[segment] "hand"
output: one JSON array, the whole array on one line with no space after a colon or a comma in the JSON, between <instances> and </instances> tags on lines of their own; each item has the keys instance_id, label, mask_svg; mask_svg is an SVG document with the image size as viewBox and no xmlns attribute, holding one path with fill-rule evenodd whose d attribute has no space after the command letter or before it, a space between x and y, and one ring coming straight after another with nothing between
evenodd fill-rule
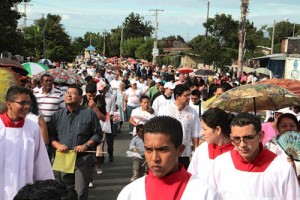
<instances>
[{"instance_id":1,"label":"hand","mask_svg":"<svg viewBox=\"0 0 300 200\"><path fill-rule=\"evenodd\" d=\"M74 146L74 150L77 152L82 152L86 151L88 147L85 145L79 145L75 147Z\"/></svg>"},{"instance_id":2,"label":"hand","mask_svg":"<svg viewBox=\"0 0 300 200\"><path fill-rule=\"evenodd\" d=\"M66 145L62 144L58 144L56 147L57 150L61 152L64 152L68 151L68 147Z\"/></svg>"},{"instance_id":3,"label":"hand","mask_svg":"<svg viewBox=\"0 0 300 200\"><path fill-rule=\"evenodd\" d=\"M126 106L124 106L123 111L124 112L126 112Z\"/></svg>"},{"instance_id":4,"label":"hand","mask_svg":"<svg viewBox=\"0 0 300 200\"><path fill-rule=\"evenodd\" d=\"M96 104L94 100L89 100L88 106L93 109L94 108L96 107Z\"/></svg>"},{"instance_id":5,"label":"hand","mask_svg":"<svg viewBox=\"0 0 300 200\"><path fill-rule=\"evenodd\" d=\"M135 147L133 147L132 151L135 152L137 152L138 149Z\"/></svg>"}]
</instances>

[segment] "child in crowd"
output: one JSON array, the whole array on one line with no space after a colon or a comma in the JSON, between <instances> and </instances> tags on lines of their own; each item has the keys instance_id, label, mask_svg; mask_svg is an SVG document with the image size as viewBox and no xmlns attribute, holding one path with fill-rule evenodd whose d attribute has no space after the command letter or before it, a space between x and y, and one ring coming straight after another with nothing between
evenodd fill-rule
<instances>
[{"instance_id":1,"label":"child in crowd","mask_svg":"<svg viewBox=\"0 0 300 200\"><path fill-rule=\"evenodd\" d=\"M147 171L146 170L146 166L144 154L144 144L143 139L144 129L144 125L140 124L136 126L136 131L137 135L133 137L130 143L129 148L132 151L139 154L142 158L142 159L135 156L133 156L133 175L131 179L131 181L133 181L144 175Z\"/></svg>"}]
</instances>

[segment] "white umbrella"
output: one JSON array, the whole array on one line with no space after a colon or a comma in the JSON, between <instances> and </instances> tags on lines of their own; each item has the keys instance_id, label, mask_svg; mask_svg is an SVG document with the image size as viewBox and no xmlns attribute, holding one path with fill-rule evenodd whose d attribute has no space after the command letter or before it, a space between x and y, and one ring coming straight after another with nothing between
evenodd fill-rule
<instances>
[{"instance_id":1,"label":"white umbrella","mask_svg":"<svg viewBox=\"0 0 300 200\"><path fill-rule=\"evenodd\" d=\"M37 74L41 72L45 72L45 71L49 70L49 67L40 63L26 62L28 63L24 63L22 64L23 66L28 72L30 76Z\"/></svg>"}]
</instances>

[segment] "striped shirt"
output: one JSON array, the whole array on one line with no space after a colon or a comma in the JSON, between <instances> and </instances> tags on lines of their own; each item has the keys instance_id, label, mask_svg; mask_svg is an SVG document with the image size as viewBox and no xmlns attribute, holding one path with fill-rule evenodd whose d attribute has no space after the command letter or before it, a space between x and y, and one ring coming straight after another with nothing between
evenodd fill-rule
<instances>
[{"instance_id":1,"label":"striped shirt","mask_svg":"<svg viewBox=\"0 0 300 200\"><path fill-rule=\"evenodd\" d=\"M47 94L43 93L42 88L40 88L40 89L34 92L34 94L36 97L40 113L44 118L46 122L49 122L52 115L61 108L64 108L65 106L63 95L63 92L55 88L51 88L53 89Z\"/></svg>"}]
</instances>

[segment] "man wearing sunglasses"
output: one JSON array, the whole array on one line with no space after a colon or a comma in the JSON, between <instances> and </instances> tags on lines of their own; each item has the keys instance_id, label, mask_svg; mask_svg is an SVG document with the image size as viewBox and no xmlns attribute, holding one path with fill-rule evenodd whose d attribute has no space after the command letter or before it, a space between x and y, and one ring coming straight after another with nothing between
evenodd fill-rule
<instances>
[{"instance_id":1,"label":"man wearing sunglasses","mask_svg":"<svg viewBox=\"0 0 300 200\"><path fill-rule=\"evenodd\" d=\"M0 200L11 200L17 194L18 190L27 184L32 183L38 180L54 179L53 173L42 136L38 124L25 117L29 112L31 105L30 91L28 89L18 86L13 86L8 89L6 96L6 106L7 108L5 113L0 115Z\"/></svg>"},{"instance_id":2,"label":"man wearing sunglasses","mask_svg":"<svg viewBox=\"0 0 300 200\"><path fill-rule=\"evenodd\" d=\"M248 113L241 113L234 118L231 123L231 131L230 138L235 148L234 150L223 154L216 158L214 163L210 181L217 187L218 191L224 200L228 199L232 200L239 199L278 199L283 200L296 199L300 199L300 192L295 173L291 164L285 160L266 149L263 148L262 141L264 133L261 129L261 121L255 116Z\"/></svg>"}]
</instances>

